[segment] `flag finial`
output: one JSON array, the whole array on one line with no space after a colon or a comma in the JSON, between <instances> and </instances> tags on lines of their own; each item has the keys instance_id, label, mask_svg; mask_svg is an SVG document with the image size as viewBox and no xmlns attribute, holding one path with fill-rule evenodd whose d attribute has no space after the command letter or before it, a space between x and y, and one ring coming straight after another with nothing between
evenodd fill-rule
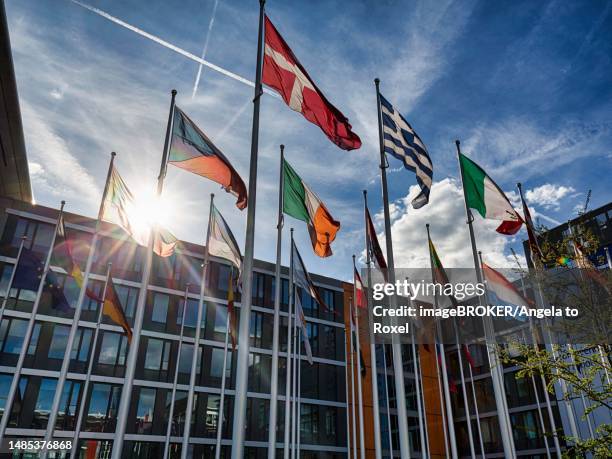
<instances>
[{"instance_id":1,"label":"flag finial","mask_svg":"<svg viewBox=\"0 0 612 459\"><path fill-rule=\"evenodd\" d=\"M171 95L174 97L175 95L176 97L177 91L176 89L172 89L171 91Z\"/></svg>"},{"instance_id":2,"label":"flag finial","mask_svg":"<svg viewBox=\"0 0 612 459\"><path fill-rule=\"evenodd\" d=\"M375 85L378 87L380 83L380 79L379 78L375 78L374 81Z\"/></svg>"},{"instance_id":3,"label":"flag finial","mask_svg":"<svg viewBox=\"0 0 612 459\"><path fill-rule=\"evenodd\" d=\"M460 144L460 140L456 139L455 142L455 143L458 148Z\"/></svg>"},{"instance_id":4,"label":"flag finial","mask_svg":"<svg viewBox=\"0 0 612 459\"><path fill-rule=\"evenodd\" d=\"M116 156L116 152L112 151L111 154L112 157L115 157Z\"/></svg>"},{"instance_id":5,"label":"flag finial","mask_svg":"<svg viewBox=\"0 0 612 459\"><path fill-rule=\"evenodd\" d=\"M280 144L280 147L281 153L284 152L285 145L284 144Z\"/></svg>"}]
</instances>

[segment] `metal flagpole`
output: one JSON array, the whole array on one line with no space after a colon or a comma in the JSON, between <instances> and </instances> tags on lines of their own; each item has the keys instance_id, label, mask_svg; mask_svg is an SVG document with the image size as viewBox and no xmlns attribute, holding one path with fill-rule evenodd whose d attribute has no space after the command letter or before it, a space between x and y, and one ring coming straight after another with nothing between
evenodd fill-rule
<instances>
[{"instance_id":1,"label":"metal flagpole","mask_svg":"<svg viewBox=\"0 0 612 459\"><path fill-rule=\"evenodd\" d=\"M291 406L291 402L292 358L292 311L294 303L293 282L293 267L294 263L293 254L293 227L290 230L290 239L291 243L290 247L290 264L288 290L289 295L288 302L287 338L286 376L285 399L285 407L283 455L284 459L289 459L290 447Z\"/></svg>"},{"instance_id":2,"label":"metal flagpole","mask_svg":"<svg viewBox=\"0 0 612 459\"><path fill-rule=\"evenodd\" d=\"M370 325L369 329L370 345L371 375L372 387L373 417L374 438L375 454L375 459L382 459L381 431L380 424L380 407L378 393L378 370L376 352L376 345L373 333L373 329ZM368 288L371 288L372 283L370 266L371 260L371 255L368 250L367 231L364 231L365 239L366 258L367 274ZM363 190L364 202L364 214L367 207L367 190ZM366 294L368 313L371 311L370 296ZM353 254L353 263L355 270L355 257Z\"/></svg>"},{"instance_id":3,"label":"metal flagpole","mask_svg":"<svg viewBox=\"0 0 612 459\"><path fill-rule=\"evenodd\" d=\"M63 216L63 212L65 201L61 201L61 206L57 218L49 250L47 254L42 274L40 280L35 300L33 304L31 313L28 324L19 355L14 374L6 399L4 413L0 422L0 445L3 441L10 416L15 395L18 389L21 373L34 327L37 313L44 288L46 275L50 269L50 263L58 231L59 225Z\"/></svg>"},{"instance_id":4,"label":"metal flagpole","mask_svg":"<svg viewBox=\"0 0 612 459\"><path fill-rule=\"evenodd\" d=\"M82 311L83 303L85 296L94 256L99 236L100 228L104 210L104 206L108 191L116 153L112 152L107 174L106 180L99 209L96 225L90 248L82 281L66 346L58 380L48 420L44 439L47 443L52 440L54 430L65 383L69 367L70 357L72 351L75 338L78 331L78 325ZM45 459L49 451L44 448L41 452L41 459Z\"/></svg>"},{"instance_id":5,"label":"metal flagpole","mask_svg":"<svg viewBox=\"0 0 612 459\"><path fill-rule=\"evenodd\" d=\"M480 423L480 418L478 406L478 402L475 389L475 385L472 367L468 361L468 367L471 386L472 398L473 398L474 408L477 426L477 430L479 439L479 443L481 455L484 459L485 455L485 451L482 430ZM467 347L467 344L463 345Z\"/></svg>"},{"instance_id":6,"label":"metal flagpole","mask_svg":"<svg viewBox=\"0 0 612 459\"><path fill-rule=\"evenodd\" d=\"M356 416L355 409L356 405L355 400L355 382L354 351L354 347L353 320L352 305L349 301L350 327L350 331L351 373L351 401L352 407L351 411L352 419L352 427L353 459L357 459L357 433Z\"/></svg>"},{"instance_id":7,"label":"metal flagpole","mask_svg":"<svg viewBox=\"0 0 612 459\"><path fill-rule=\"evenodd\" d=\"M10 291L11 291L16 272L21 256L25 242L27 237L22 235L18 251L12 271L9 280L5 296L2 302L2 305L0 309L0 323L3 317L7 302L10 296Z\"/></svg>"},{"instance_id":8,"label":"metal flagpole","mask_svg":"<svg viewBox=\"0 0 612 459\"><path fill-rule=\"evenodd\" d=\"M427 457L426 454L425 428L424 426L423 411L421 401L421 391L419 378L418 373L417 355L414 335L415 331L412 323L410 323L411 341L412 352L413 360L413 370L415 377L415 384L417 399L417 410L419 421L419 430L421 445L421 453L422 457Z\"/></svg>"},{"instance_id":9,"label":"metal flagpole","mask_svg":"<svg viewBox=\"0 0 612 459\"><path fill-rule=\"evenodd\" d=\"M440 361L445 402L448 421L448 430L451 455L454 459L458 458L457 444L455 432L453 411L452 410L452 403L450 393L449 379L446 362L445 347L443 343L443 339L442 332L439 321L436 321L436 332L438 344L440 351L438 355L438 347L436 347L436 359ZM436 282L435 269L433 263L432 257L430 252L430 265L432 280ZM434 290L434 306L436 310L439 309L438 298L437 294ZM426 226L428 241L431 241L429 226L427 222ZM471 444L470 448L473 453L473 444ZM472 441L470 434L470 443ZM471 434L471 427L469 430Z\"/></svg>"},{"instance_id":10,"label":"metal flagpole","mask_svg":"<svg viewBox=\"0 0 612 459\"><path fill-rule=\"evenodd\" d=\"M90 350L90 358L89 356L87 371L83 388L82 393L83 394L81 403L79 403L79 408L73 436L72 447L70 451L70 459L74 459L76 456L79 449L78 446L79 436L83 419L85 407L85 403L84 401L89 389L96 348L99 337L100 327L103 314L104 305L102 302L99 306L93 340ZM108 263L106 279L104 285L102 293L102 300L104 301L109 280L111 277L111 273L112 263Z\"/></svg>"},{"instance_id":11,"label":"metal flagpole","mask_svg":"<svg viewBox=\"0 0 612 459\"><path fill-rule=\"evenodd\" d=\"M547 383L545 378L543 372L540 372L540 377L545 399L549 421L552 432L555 450L559 458L562 455L553 411L549 394L547 388ZM532 320L530 318L530 328L534 341L533 346L535 350L539 350L536 337L536 331ZM536 283L541 302L543 302L543 298L537 277L537 267L535 262L533 267L536 271ZM524 201L521 183L517 183L517 187L522 201ZM523 291L526 292L522 275L521 280Z\"/></svg>"},{"instance_id":12,"label":"metal flagpole","mask_svg":"<svg viewBox=\"0 0 612 459\"><path fill-rule=\"evenodd\" d=\"M490 317L483 317L484 330L489 359L490 369L496 403L504 453L508 457L515 457L515 451L506 402L506 398L503 378L503 374L500 374L499 361L496 350L494 346L495 338L493 325ZM463 191L466 214L466 217L469 231L475 269L478 284L483 284L483 280L477 253L475 238L472 222L473 218L469 208L465 194L465 186ZM459 167L462 184L464 179L460 161L460 141L456 140L457 157L459 162Z\"/></svg>"},{"instance_id":13,"label":"metal flagpole","mask_svg":"<svg viewBox=\"0 0 612 459\"><path fill-rule=\"evenodd\" d=\"M219 410L217 425L215 453L215 459L220 459L221 455L221 449L222 431L224 416L224 404L226 385L227 358L228 356L228 346L230 323L230 318L229 309L228 309L226 321L226 331L225 335L223 359L221 388ZM230 288L234 288L230 281Z\"/></svg>"},{"instance_id":14,"label":"metal flagpole","mask_svg":"<svg viewBox=\"0 0 612 459\"><path fill-rule=\"evenodd\" d=\"M150 235L143 270L141 287L139 293L135 313L133 332L133 338L129 348L123 387L117 417L117 422L111 455L111 459L121 459L125 432L126 431L138 354L140 337L144 316L149 279L151 273L153 258L153 251L156 235L156 228L153 228ZM173 88L171 92L171 101L160 170L157 185L157 197L161 196L166 171L172 130L176 92Z\"/></svg>"},{"instance_id":15,"label":"metal flagpole","mask_svg":"<svg viewBox=\"0 0 612 459\"><path fill-rule=\"evenodd\" d=\"M250 315L251 311L254 245L257 175L258 145L260 97L263 93L262 88L262 58L264 15L264 8L265 0L260 0L259 25L257 48L256 78L255 80L252 133L248 194L247 220L243 264L243 282L239 328L238 349L236 363L236 372L235 395L233 419L233 430L232 459L243 459L243 454L246 425L246 415L248 380L249 341Z\"/></svg>"},{"instance_id":16,"label":"metal flagpole","mask_svg":"<svg viewBox=\"0 0 612 459\"><path fill-rule=\"evenodd\" d=\"M300 327L299 333L298 346L297 369L297 404L296 427L296 434L297 452L296 456L298 459L300 458L301 430L301 368L302 364L301 351L301 346L303 333L307 332Z\"/></svg>"},{"instance_id":17,"label":"metal flagpole","mask_svg":"<svg viewBox=\"0 0 612 459\"><path fill-rule=\"evenodd\" d=\"M175 404L175 400L177 388L179 369L179 365L183 341L185 317L187 313L188 297L190 284L187 282L185 289L183 306L178 345L176 356L176 362L172 387L170 409L169 407L168 423L166 431L163 458L168 459L170 440Z\"/></svg>"},{"instance_id":18,"label":"metal flagpole","mask_svg":"<svg viewBox=\"0 0 612 459\"><path fill-rule=\"evenodd\" d=\"M471 457L475 459L476 455L472 428L471 423L471 416L469 408L469 403L467 395L466 381L464 373L463 364L463 359L461 351L461 344L459 338L459 333L455 318L452 318L453 322L455 334L459 367L460 371L460 375L462 388L462 394L464 402L464 406L469 440Z\"/></svg>"},{"instance_id":19,"label":"metal flagpole","mask_svg":"<svg viewBox=\"0 0 612 459\"><path fill-rule=\"evenodd\" d=\"M206 236L206 243L205 247L199 298L194 343L190 373L190 379L185 418L185 425L183 430L183 434L181 452L181 459L187 459L188 455L190 430L194 398L195 387L197 366L201 329L201 325L203 314L204 298L206 290L206 281L208 276L209 264L209 253L210 233L214 204L214 194L211 193L209 211L209 218Z\"/></svg>"},{"instance_id":20,"label":"metal flagpole","mask_svg":"<svg viewBox=\"0 0 612 459\"><path fill-rule=\"evenodd\" d=\"M408 430L408 417L406 405L405 388L401 344L397 335L393 333L392 342L394 377L396 392L398 427L400 443L400 456L406 459L410 459L410 448ZM388 282L395 285L395 272L391 232L391 228L386 173L387 164L385 155L382 122L382 116L379 85L380 81L377 77L374 81L376 87L380 153L381 184L382 188L386 246L388 270ZM396 298L392 295L391 302L392 308L396 307Z\"/></svg>"},{"instance_id":21,"label":"metal flagpole","mask_svg":"<svg viewBox=\"0 0 612 459\"><path fill-rule=\"evenodd\" d=\"M349 408L349 399L348 376L349 378L348 371L348 352L346 336L346 327L345 330L345 337L344 341L345 353L345 389L346 411L346 425L347 453L347 457L350 457L351 448L350 445L350 431Z\"/></svg>"},{"instance_id":22,"label":"metal flagpole","mask_svg":"<svg viewBox=\"0 0 612 459\"><path fill-rule=\"evenodd\" d=\"M442 428L444 436L445 446L445 453L448 458L449 454L449 442L448 437L446 417L445 410L445 403L443 391L442 386L442 377L440 368L439 364L438 353L438 349L437 342L434 342L435 358L437 378L439 391L440 403L442 422Z\"/></svg>"},{"instance_id":23,"label":"metal flagpole","mask_svg":"<svg viewBox=\"0 0 612 459\"><path fill-rule=\"evenodd\" d=\"M418 374L417 375L419 389L420 387L421 395L422 409L424 426L425 438L425 447L423 451L426 455L423 457L430 457L429 438L428 431L427 414L425 406L424 393L423 381L421 369L420 354L417 367ZM420 353L420 349L418 352Z\"/></svg>"},{"instance_id":24,"label":"metal flagpole","mask_svg":"<svg viewBox=\"0 0 612 459\"><path fill-rule=\"evenodd\" d=\"M274 315L272 349L271 388L269 428L268 439L268 459L276 459L277 412L278 396L278 372L279 350L280 320L280 304L282 287L281 268L282 237L283 221L283 202L284 184L283 175L284 153L284 145L280 145L279 197L278 202L277 236L276 255L274 305Z\"/></svg>"},{"instance_id":25,"label":"metal flagpole","mask_svg":"<svg viewBox=\"0 0 612 459\"><path fill-rule=\"evenodd\" d=\"M385 379L385 389L386 405L387 415L388 435L389 449L390 457L393 458L393 452L392 431L391 420L390 407L388 385L387 360L386 359L386 346L383 342L382 346L383 354L384 375Z\"/></svg>"},{"instance_id":26,"label":"metal flagpole","mask_svg":"<svg viewBox=\"0 0 612 459\"><path fill-rule=\"evenodd\" d=\"M293 377L292 386L291 409L291 455L292 459L295 459L296 447L296 431L295 433L297 419L296 418L296 408L297 386L297 356L298 348L302 349L297 340L297 323L298 319L297 314L298 314L297 309L294 302L293 340L292 369L292 379Z\"/></svg>"},{"instance_id":27,"label":"metal flagpole","mask_svg":"<svg viewBox=\"0 0 612 459\"><path fill-rule=\"evenodd\" d=\"M356 338L357 354L356 358L357 362L357 380L358 398L359 432L360 454L361 459L365 459L365 445L364 430L363 407L363 400L361 376L362 369L361 364L360 338L359 319L359 309L354 303L353 306L355 313L355 332ZM353 292L353 298L355 298L355 292Z\"/></svg>"}]
</instances>

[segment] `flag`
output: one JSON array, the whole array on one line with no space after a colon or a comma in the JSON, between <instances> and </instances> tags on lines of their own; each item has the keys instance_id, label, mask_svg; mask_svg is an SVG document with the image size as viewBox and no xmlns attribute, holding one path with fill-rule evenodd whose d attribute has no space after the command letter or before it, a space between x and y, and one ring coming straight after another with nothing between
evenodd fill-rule
<instances>
[{"instance_id":1,"label":"flag","mask_svg":"<svg viewBox=\"0 0 612 459\"><path fill-rule=\"evenodd\" d=\"M415 173L417 182L420 187L421 191L412 201L413 208L417 209L422 207L428 203L433 177L433 166L426 147L418 135L405 119L384 97L380 95L383 127L384 151L403 162L405 168Z\"/></svg>"},{"instance_id":2,"label":"flag","mask_svg":"<svg viewBox=\"0 0 612 459\"><path fill-rule=\"evenodd\" d=\"M524 199L521 190L520 195L523 209L524 219L525 224L528 236L528 240L530 251L530 255L533 265L537 266L541 264L543 258L543 254L541 249L537 238L537 234L535 230L529 209Z\"/></svg>"},{"instance_id":3,"label":"flag","mask_svg":"<svg viewBox=\"0 0 612 459\"><path fill-rule=\"evenodd\" d=\"M314 83L284 40L266 15L265 20L265 30L264 57L262 77L263 83L276 90L290 108L303 114L306 119L319 127L332 142L344 150L358 149L361 145L361 139L354 133L348 119L335 107L329 102Z\"/></svg>"},{"instance_id":4,"label":"flag","mask_svg":"<svg viewBox=\"0 0 612 459\"><path fill-rule=\"evenodd\" d=\"M55 246L53 257L54 263L60 267L70 276L74 279L79 288L82 288L84 281L84 276L79 266L74 260L72 253L72 242L68 238L64 219L62 215L58 224L58 228L57 239L60 243ZM102 302L102 299L97 296L88 286L85 291L86 295L91 299L97 302Z\"/></svg>"},{"instance_id":5,"label":"flag","mask_svg":"<svg viewBox=\"0 0 612 459\"><path fill-rule=\"evenodd\" d=\"M444 287L445 285L450 283L447 275L439 257L436 250L434 245L430 237L428 235L428 242L429 246L430 258L433 274L433 282L440 284ZM457 307L458 303L453 295L445 295L451 302L453 307Z\"/></svg>"},{"instance_id":6,"label":"flag","mask_svg":"<svg viewBox=\"0 0 612 459\"><path fill-rule=\"evenodd\" d=\"M357 354L357 349L356 342L359 338L359 334L356 326L352 307L350 307L351 312L350 317L350 326L351 328L353 352ZM361 369L361 377L365 377L367 373L367 370L365 366L365 361L360 347L358 356ZM357 313L357 311L354 312Z\"/></svg>"},{"instance_id":7,"label":"flag","mask_svg":"<svg viewBox=\"0 0 612 459\"><path fill-rule=\"evenodd\" d=\"M494 293L500 300L505 302L510 305L520 306L525 305L530 305L533 303L524 297L518 289L506 278L500 273L483 262L482 266L487 286L488 291Z\"/></svg>"},{"instance_id":8,"label":"flag","mask_svg":"<svg viewBox=\"0 0 612 459\"><path fill-rule=\"evenodd\" d=\"M154 225L151 221L143 221L139 218L135 218L134 215L137 211L133 196L125 183L119 174L116 168L113 167L109 183L108 192L104 202L102 219L118 225L138 244L142 246L148 246L148 241ZM158 228L154 246L155 253L160 256L167 257L173 254L178 240L168 231L162 228Z\"/></svg>"},{"instance_id":9,"label":"flag","mask_svg":"<svg viewBox=\"0 0 612 459\"><path fill-rule=\"evenodd\" d=\"M227 312L229 316L229 331L232 343L232 348L235 352L237 340L237 326L236 313L234 303L234 281L233 270L231 267L230 269L228 286L227 305Z\"/></svg>"},{"instance_id":10,"label":"flag","mask_svg":"<svg viewBox=\"0 0 612 459\"><path fill-rule=\"evenodd\" d=\"M175 106L174 111L173 126L169 158L169 163L190 172L207 178L221 185L225 190L238 198L236 205L241 210L247 206L247 190L244 182L227 158L182 110Z\"/></svg>"},{"instance_id":11,"label":"flag","mask_svg":"<svg viewBox=\"0 0 612 459\"><path fill-rule=\"evenodd\" d=\"M331 311L322 299L318 291L315 287L307 271L300 255L294 242L292 240L292 249L293 265L292 274L294 283L308 293L326 311L336 313L335 311Z\"/></svg>"},{"instance_id":12,"label":"flag","mask_svg":"<svg viewBox=\"0 0 612 459\"><path fill-rule=\"evenodd\" d=\"M285 159L283 165L283 212L295 218L303 221L307 223L310 236L314 251L319 257L327 257L332 255L331 244L340 228L340 223L333 218L325 206L318 197L298 175Z\"/></svg>"},{"instance_id":13,"label":"flag","mask_svg":"<svg viewBox=\"0 0 612 459\"><path fill-rule=\"evenodd\" d=\"M369 210L366 207L365 212L366 245L368 251L387 281L387 264L378 240L374 226L370 216Z\"/></svg>"},{"instance_id":14,"label":"flag","mask_svg":"<svg viewBox=\"0 0 612 459\"><path fill-rule=\"evenodd\" d=\"M464 354L472 370L476 367L475 362L467 344L463 344L463 348Z\"/></svg>"},{"instance_id":15,"label":"flag","mask_svg":"<svg viewBox=\"0 0 612 459\"><path fill-rule=\"evenodd\" d=\"M307 326L301 302L299 295L296 295L295 298L296 314L298 319L297 322L297 326L301 329L301 333L302 339L306 353L307 359L310 365L313 365L313 359L312 352L308 336Z\"/></svg>"},{"instance_id":16,"label":"flag","mask_svg":"<svg viewBox=\"0 0 612 459\"><path fill-rule=\"evenodd\" d=\"M501 220L502 222L496 231L502 234L511 235L515 234L521 227L523 220L513 207L503 192L491 178L487 175L483 169L464 155L459 153L460 166L462 171L464 191L468 207L477 210L483 218Z\"/></svg>"},{"instance_id":17,"label":"flag","mask_svg":"<svg viewBox=\"0 0 612 459\"><path fill-rule=\"evenodd\" d=\"M41 280L44 276L44 287L51 296L51 304L52 308L65 312L70 312L70 306L63 292L63 286L60 282L56 274L49 268L45 276L44 270L45 262L33 251L24 247L22 250L18 263L15 269L15 274L11 288L37 291L40 285Z\"/></svg>"},{"instance_id":18,"label":"flag","mask_svg":"<svg viewBox=\"0 0 612 459\"><path fill-rule=\"evenodd\" d=\"M238 245L228 225L223 217L216 207L211 203L212 206L210 228L210 233L207 250L209 254L230 261L240 272L242 264L242 256Z\"/></svg>"},{"instance_id":19,"label":"flag","mask_svg":"<svg viewBox=\"0 0 612 459\"><path fill-rule=\"evenodd\" d=\"M109 272L104 299L103 308L102 313L116 324L123 328L128 339L128 342L131 343L132 335L132 331L125 314L119 298L114 286L111 276Z\"/></svg>"},{"instance_id":20,"label":"flag","mask_svg":"<svg viewBox=\"0 0 612 459\"><path fill-rule=\"evenodd\" d=\"M354 268L354 281L356 296L355 303L358 308L367 309L367 300L365 292L361 278L355 266Z\"/></svg>"}]
</instances>

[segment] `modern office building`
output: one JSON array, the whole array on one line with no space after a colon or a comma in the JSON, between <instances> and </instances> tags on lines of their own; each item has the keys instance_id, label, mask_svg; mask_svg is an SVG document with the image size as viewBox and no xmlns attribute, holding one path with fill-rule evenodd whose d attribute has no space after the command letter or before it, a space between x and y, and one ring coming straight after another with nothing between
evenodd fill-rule
<instances>
[{"instance_id":1,"label":"modern office building","mask_svg":"<svg viewBox=\"0 0 612 459\"><path fill-rule=\"evenodd\" d=\"M139 290L146 287L148 293L123 453L124 457L158 458L162 456L167 423L172 422L171 450L174 457L178 454L183 431L200 285L203 246L182 242L171 258L155 258L150 285L144 286L141 280L145 248L132 243L121 230L109 224L103 226L102 236L95 252L90 287L100 295L108 264L112 261L112 277L128 319L131 324ZM312 367L304 359L301 368L301 442L302 458L346 458L346 428L344 314L348 288L339 280L312 275L329 310L323 310L305 294L301 292L314 359ZM86 406L79 446L81 457L108 457L113 441L129 343L122 329L105 318L96 350L90 347L100 304L86 298L70 360L68 378L63 391L54 437L71 439L80 403ZM58 272L63 291L71 306L67 312L54 309L51 294L45 290L40 303L20 380L18 392L11 410L7 433L8 438L43 438L78 294L74 280ZM31 315L35 291L6 289L21 239L26 236L25 246L44 256L50 246L58 210L3 198L0 203L0 296L9 295L0 329L0 404L3 410L19 352L23 345L24 332ZM189 443L194 457L213 457L219 407L226 322L229 266L214 258L207 279L201 340L196 346L199 354L195 386L195 399ZM257 260L254 271L253 304L250 327L248 397L245 458L267 458L274 286L274 265ZM68 238L78 242L73 254L83 270L94 227L93 219L65 213ZM226 373L225 421L223 427L224 454L230 453L236 357L232 354ZM283 441L286 346L286 332L280 335L279 405L278 443ZM288 291L287 270L283 269L281 324L286 331ZM174 372L178 364L179 372L173 419L168 419ZM94 362L90 390L83 395L83 384L89 358ZM177 355L180 325L185 313L185 330L181 354ZM188 300L185 309L183 298L188 283ZM235 304L240 307L240 295Z\"/></svg>"}]
</instances>

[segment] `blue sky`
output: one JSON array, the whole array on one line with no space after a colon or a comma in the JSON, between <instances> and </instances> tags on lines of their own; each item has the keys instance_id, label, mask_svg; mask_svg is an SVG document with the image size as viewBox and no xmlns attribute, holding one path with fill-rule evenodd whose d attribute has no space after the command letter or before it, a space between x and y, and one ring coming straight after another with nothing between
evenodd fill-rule
<instances>
[{"instance_id":1,"label":"blue sky","mask_svg":"<svg viewBox=\"0 0 612 459\"><path fill-rule=\"evenodd\" d=\"M521 181L538 221L550 227L573 216L592 188L591 209L609 202L612 165L612 1L569 2L409 1L353 2L267 2L268 15L325 95L347 116L364 143L360 150L345 152L332 145L318 129L271 95L262 97L256 239L256 257L274 261L278 174L278 144L285 143L287 158L342 223L332 258L323 260L313 256L304 224L287 217L285 239L291 225L310 271L349 279L352 253L363 253L362 189L367 189L372 213L377 214L377 228L382 231L374 77L380 77L383 94L404 114L428 147L435 168L431 204L417 211L407 205L417 192L413 175L390 157L389 179L396 267L420 266L427 262L425 226L428 221L442 261L449 266L470 266L471 259L453 139L461 138L463 151L479 163L515 201L517 181ZM29 1L5 0L34 191L37 203L56 207L65 198L69 211L96 216L111 149L118 152L117 167L133 191L153 190L160 160L171 88L178 89L177 102L227 155L247 182L252 116L252 88L204 66L194 98L191 98L199 64L69 1ZM206 60L250 80L254 79L258 5L256 1L155 1L90 1L90 5L200 57L210 28ZM243 244L246 214L235 209L233 197L219 190L217 185L170 166L163 196L174 208L169 228L181 239L203 243L210 192L216 192L217 204ZM494 233L496 223L475 217L478 245L491 265L512 266L511 246L520 253L524 231L510 238Z\"/></svg>"}]
</instances>

